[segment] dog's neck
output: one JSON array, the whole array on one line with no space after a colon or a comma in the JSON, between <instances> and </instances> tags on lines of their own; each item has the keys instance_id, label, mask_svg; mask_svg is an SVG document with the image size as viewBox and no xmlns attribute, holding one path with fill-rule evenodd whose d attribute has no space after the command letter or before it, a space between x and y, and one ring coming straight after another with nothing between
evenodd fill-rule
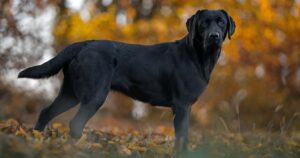
<instances>
[{"instance_id":1,"label":"dog's neck","mask_svg":"<svg viewBox=\"0 0 300 158\"><path fill-rule=\"evenodd\" d=\"M191 58L196 64L199 72L204 78L207 83L209 82L211 72L216 64L221 52L221 48L215 49L209 49L201 47L192 47L189 40L188 35L181 39L180 42L181 44L188 49L189 54ZM203 41L198 41L201 42Z\"/></svg>"}]
</instances>

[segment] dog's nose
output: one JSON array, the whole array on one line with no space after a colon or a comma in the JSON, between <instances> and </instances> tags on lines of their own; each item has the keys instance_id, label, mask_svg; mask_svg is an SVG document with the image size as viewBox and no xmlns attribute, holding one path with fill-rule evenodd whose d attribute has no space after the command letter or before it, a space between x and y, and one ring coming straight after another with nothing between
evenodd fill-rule
<instances>
[{"instance_id":1,"label":"dog's nose","mask_svg":"<svg viewBox=\"0 0 300 158\"><path fill-rule=\"evenodd\" d=\"M217 32L212 32L214 33L209 33L209 38L214 39L214 40L219 39L219 33Z\"/></svg>"}]
</instances>

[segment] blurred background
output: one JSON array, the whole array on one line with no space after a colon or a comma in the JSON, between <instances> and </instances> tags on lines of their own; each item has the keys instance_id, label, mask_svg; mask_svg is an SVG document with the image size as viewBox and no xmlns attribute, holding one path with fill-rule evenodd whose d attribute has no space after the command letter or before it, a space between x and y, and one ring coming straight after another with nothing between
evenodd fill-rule
<instances>
[{"instance_id":1,"label":"blurred background","mask_svg":"<svg viewBox=\"0 0 300 158\"><path fill-rule=\"evenodd\" d=\"M216 67L213 72L210 84L193 107L192 114L192 126L204 129L239 131L259 130L275 132L291 132L300 130L300 70L300 0L294 0L201 0L107 0L1 0L0 9L0 119L14 118L29 125L33 125L37 119L40 110L50 104L58 92L63 74L47 79L38 80L28 79L17 79L18 72L26 67L42 63L50 59L66 46L74 42L92 39L107 39L132 43L151 44L169 41L174 41L183 37L187 32L185 25L186 20L199 9L224 9L232 16L236 24L236 31L231 40L226 39L221 56ZM126 128L131 126L141 128L154 125L171 126L173 116L170 109L152 107L140 102L136 101L116 92L111 92L104 106L89 122L89 126L97 127L104 127L110 125L117 125ZM76 108L59 117L54 120L67 123L76 112Z\"/></svg>"}]
</instances>

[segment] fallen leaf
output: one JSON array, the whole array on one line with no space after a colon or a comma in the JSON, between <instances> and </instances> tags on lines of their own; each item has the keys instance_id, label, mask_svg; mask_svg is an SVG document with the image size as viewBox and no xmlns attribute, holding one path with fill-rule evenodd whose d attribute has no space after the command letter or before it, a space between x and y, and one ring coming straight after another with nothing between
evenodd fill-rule
<instances>
[{"instance_id":1,"label":"fallen leaf","mask_svg":"<svg viewBox=\"0 0 300 158\"><path fill-rule=\"evenodd\" d=\"M21 127L19 127L15 134L15 135L22 136L26 136L27 134L25 130Z\"/></svg>"}]
</instances>

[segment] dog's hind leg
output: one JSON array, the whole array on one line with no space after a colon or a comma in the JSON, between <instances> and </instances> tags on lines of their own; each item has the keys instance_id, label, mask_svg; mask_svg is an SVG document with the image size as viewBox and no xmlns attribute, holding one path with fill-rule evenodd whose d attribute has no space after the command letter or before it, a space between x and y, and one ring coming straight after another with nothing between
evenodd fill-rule
<instances>
[{"instance_id":1,"label":"dog's hind leg","mask_svg":"<svg viewBox=\"0 0 300 158\"><path fill-rule=\"evenodd\" d=\"M108 93L110 86L109 82L101 82L103 83L102 86L95 86L96 91L95 91L94 95L88 96L88 101L81 101L81 104L79 109L75 116L71 121L70 124L70 128L71 136L77 138L81 137L83 129L85 125L88 121L97 111L102 105L104 103ZM93 91L92 88L91 91Z\"/></svg>"},{"instance_id":2,"label":"dog's hind leg","mask_svg":"<svg viewBox=\"0 0 300 158\"><path fill-rule=\"evenodd\" d=\"M81 63L81 65L77 72L79 73L80 79L78 79L82 82L78 83L79 87L81 87L76 89L76 93L80 91L80 107L78 111L74 117L70 122L70 132L71 136L77 138L81 137L83 129L84 129L85 125L88 121L97 111L102 105L104 103L110 89L112 77L113 75L114 69L113 65L104 58L98 57L96 61L91 58L85 63Z\"/></svg>"},{"instance_id":3,"label":"dog's hind leg","mask_svg":"<svg viewBox=\"0 0 300 158\"><path fill-rule=\"evenodd\" d=\"M96 98L87 103L83 103L80 107L74 118L71 120L70 125L70 133L72 137L77 138L81 137L85 125L88 121L97 111L101 106L104 103L106 95L104 95L100 98Z\"/></svg>"},{"instance_id":4,"label":"dog's hind leg","mask_svg":"<svg viewBox=\"0 0 300 158\"><path fill-rule=\"evenodd\" d=\"M45 126L55 117L60 114L75 106L78 102L78 99L75 97L70 81L69 81L67 76L66 76L61 87L59 94L56 98L52 104L42 110L40 114L37 122L35 126L35 129L40 131L44 130Z\"/></svg>"}]
</instances>

